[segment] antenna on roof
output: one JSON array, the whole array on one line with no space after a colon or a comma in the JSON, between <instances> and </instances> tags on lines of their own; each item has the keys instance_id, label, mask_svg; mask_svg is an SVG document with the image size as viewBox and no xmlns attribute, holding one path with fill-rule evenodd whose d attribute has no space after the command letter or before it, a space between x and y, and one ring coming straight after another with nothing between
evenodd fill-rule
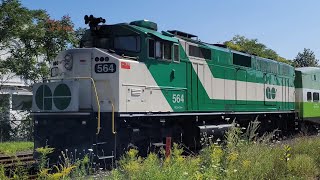
<instances>
[{"instance_id":1,"label":"antenna on roof","mask_svg":"<svg viewBox=\"0 0 320 180\"><path fill-rule=\"evenodd\" d=\"M99 23L104 23L107 21L101 17L97 18L92 15L89 16L87 15L84 16L85 24L89 24L90 29L93 30L97 30L97 27Z\"/></svg>"}]
</instances>

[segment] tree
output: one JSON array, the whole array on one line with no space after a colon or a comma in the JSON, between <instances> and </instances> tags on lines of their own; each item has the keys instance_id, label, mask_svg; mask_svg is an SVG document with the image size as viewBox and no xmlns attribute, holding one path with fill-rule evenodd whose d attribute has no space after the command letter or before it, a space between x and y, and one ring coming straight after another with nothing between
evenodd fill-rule
<instances>
[{"instance_id":1,"label":"tree","mask_svg":"<svg viewBox=\"0 0 320 180\"><path fill-rule=\"evenodd\" d=\"M2 0L0 7L0 21L2 25L0 32L0 50L7 52L7 57L0 62L0 68L5 72L9 71L21 76L29 80L36 81L48 75L49 74L48 65L59 52L74 46L78 41L75 31L73 29L74 26L69 16L64 16L59 20L50 19L49 15L43 10L30 10L22 6L18 0ZM15 41L18 43L11 43Z\"/></svg>"},{"instance_id":2,"label":"tree","mask_svg":"<svg viewBox=\"0 0 320 180\"><path fill-rule=\"evenodd\" d=\"M317 60L313 51L309 49L305 48L304 49L302 53L300 51L298 54L293 61L294 61L294 66L297 67L314 67L318 66L318 60Z\"/></svg>"},{"instance_id":3,"label":"tree","mask_svg":"<svg viewBox=\"0 0 320 180\"><path fill-rule=\"evenodd\" d=\"M77 45L79 40L75 31L73 30L74 26L69 16L64 16L59 20L51 19L49 15L43 10L31 10L22 6L19 0L0 0L0 80L6 73L13 73L33 82L36 82L49 75L49 64L59 52L74 46ZM8 140L12 134L16 134L10 126L8 116L7 114L1 115L8 112L8 105L4 104L6 96L2 96L0 99L0 137L4 137L0 140ZM18 129L29 129L32 125L30 119L22 122ZM32 133L26 131L22 132L20 130L19 134L29 138ZM0 81L0 91L4 89Z\"/></svg>"},{"instance_id":4,"label":"tree","mask_svg":"<svg viewBox=\"0 0 320 180\"><path fill-rule=\"evenodd\" d=\"M2 141L10 139L10 135L12 132L11 126L10 125L9 118L10 114L8 114L8 109L9 105L8 102L9 96L7 95L2 95L0 98L0 142L4 142Z\"/></svg>"},{"instance_id":5,"label":"tree","mask_svg":"<svg viewBox=\"0 0 320 180\"><path fill-rule=\"evenodd\" d=\"M224 42L225 45L231 49L238 51L244 52L250 54L266 58L271 59L290 64L290 61L286 60L286 59L280 56L273 50L269 48L267 48L267 46L259 42L258 43L258 39L249 39L243 36L237 35L233 37L232 40Z\"/></svg>"}]
</instances>

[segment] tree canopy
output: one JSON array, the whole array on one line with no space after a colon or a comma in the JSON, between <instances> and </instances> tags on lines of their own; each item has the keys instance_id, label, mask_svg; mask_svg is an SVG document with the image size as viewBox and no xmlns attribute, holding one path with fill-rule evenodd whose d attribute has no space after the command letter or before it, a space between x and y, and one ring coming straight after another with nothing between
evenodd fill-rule
<instances>
[{"instance_id":1,"label":"tree canopy","mask_svg":"<svg viewBox=\"0 0 320 180\"><path fill-rule=\"evenodd\" d=\"M318 66L318 60L317 60L313 51L309 49L305 48L304 48L303 52L299 52L298 54L293 61L295 67L314 67Z\"/></svg>"},{"instance_id":2,"label":"tree canopy","mask_svg":"<svg viewBox=\"0 0 320 180\"><path fill-rule=\"evenodd\" d=\"M271 59L290 64L290 61L280 56L273 50L269 48L265 45L259 42L258 39L249 39L243 36L237 35L236 35L229 41L224 42L224 46L225 45L231 49L238 51L244 52L250 54L258 56L265 58Z\"/></svg>"},{"instance_id":3,"label":"tree canopy","mask_svg":"<svg viewBox=\"0 0 320 180\"><path fill-rule=\"evenodd\" d=\"M79 36L77 35L77 31L74 31L74 26L69 16L64 16L58 20L52 19L45 10L31 10L22 6L19 0L0 0L0 80L0 92L4 86L3 85L2 77L7 77L10 72L10 76L13 77L11 74L15 74L33 82L40 80L44 77L47 77L49 73L49 64L59 52L78 44ZM25 121L21 121L20 125L12 127L9 120L11 115L9 109L9 95L1 95L0 100L0 141L5 140L9 140L16 137L17 133L28 138L32 137L32 131L30 131L32 124L29 116L26 117Z\"/></svg>"},{"instance_id":4,"label":"tree canopy","mask_svg":"<svg viewBox=\"0 0 320 180\"><path fill-rule=\"evenodd\" d=\"M2 27L0 29L0 52L2 52L2 56L0 56L0 69L2 69L2 73L7 72L12 72L25 78L34 81L38 80L42 77L47 76L49 72L48 65L59 52L73 46L79 42L75 31L73 30L74 26L69 16L64 16L59 20L51 19L49 15L43 10L31 10L22 6L19 0L2 0L0 7L0 23Z\"/></svg>"}]
</instances>

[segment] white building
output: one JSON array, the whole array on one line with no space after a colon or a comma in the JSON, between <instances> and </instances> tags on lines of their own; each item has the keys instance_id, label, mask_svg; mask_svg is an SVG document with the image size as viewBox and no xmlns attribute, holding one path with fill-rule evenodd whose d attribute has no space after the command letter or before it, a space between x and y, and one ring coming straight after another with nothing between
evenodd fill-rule
<instances>
[{"instance_id":1,"label":"white building","mask_svg":"<svg viewBox=\"0 0 320 180\"><path fill-rule=\"evenodd\" d=\"M24 119L28 112L31 108L32 98L32 90L29 82L14 74L15 73L0 74L0 121L8 121L9 119L11 125L19 125L20 121ZM10 55L7 51L0 51L0 59L5 59ZM17 40L13 40L11 45L18 47L20 46Z\"/></svg>"},{"instance_id":2,"label":"white building","mask_svg":"<svg viewBox=\"0 0 320 180\"><path fill-rule=\"evenodd\" d=\"M19 77L11 73L0 76L0 97L1 105L8 106L3 108L3 116L5 116L8 118L1 118L4 119L8 119L14 124L18 123L18 122L24 118L28 110L30 110L31 106L32 98L32 92L30 86L26 82L26 81ZM13 121L17 121L16 123Z\"/></svg>"}]
</instances>

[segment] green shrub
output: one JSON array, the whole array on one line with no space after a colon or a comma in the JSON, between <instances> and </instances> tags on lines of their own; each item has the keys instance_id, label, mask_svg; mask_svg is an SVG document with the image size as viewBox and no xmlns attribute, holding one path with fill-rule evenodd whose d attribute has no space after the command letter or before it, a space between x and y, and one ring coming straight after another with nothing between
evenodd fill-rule
<instances>
[{"instance_id":1,"label":"green shrub","mask_svg":"<svg viewBox=\"0 0 320 180\"><path fill-rule=\"evenodd\" d=\"M216 144L208 140L203 143L204 147L197 156L182 156L183 149L178 147L178 145L174 144L171 155L167 158L164 158L164 152L160 156L153 153L149 154L145 159L137 156L138 150L130 150L121 160L117 169L112 170L111 174L106 179L157 179L155 180L170 179L176 180L185 179L265 179L315 179L319 177L320 143L320 138L300 138L290 141L290 144L271 144L270 141L275 133L269 133L259 138L255 132L258 128L258 123L254 125L249 124L248 129L244 135L241 134L240 128L234 127L226 134L226 142L221 145Z\"/></svg>"},{"instance_id":2,"label":"green shrub","mask_svg":"<svg viewBox=\"0 0 320 180\"><path fill-rule=\"evenodd\" d=\"M222 147L218 145L214 144L211 145L203 149L200 153L200 165L201 163L200 175L198 172L198 177L200 177L206 179L211 179L209 178L215 179L219 179L219 177L223 176L225 167L224 166L225 151L223 151Z\"/></svg>"},{"instance_id":3,"label":"green shrub","mask_svg":"<svg viewBox=\"0 0 320 180\"><path fill-rule=\"evenodd\" d=\"M249 144L240 148L239 149L236 160L229 161L227 168L227 178L230 179L281 179L285 177L286 167L286 161L281 158L283 151L280 147L271 147L264 144L260 144Z\"/></svg>"},{"instance_id":4,"label":"green shrub","mask_svg":"<svg viewBox=\"0 0 320 180\"><path fill-rule=\"evenodd\" d=\"M286 144L270 144L268 140L272 133L262 138L256 137L256 133L248 131L243 137L239 128L235 127L230 130L226 137L227 142L220 145L212 142L204 144L207 146L201 150L198 155L186 156L183 155L183 149L176 144L173 145L170 156L166 157L163 149L160 154L150 153L146 158L138 157L138 150L132 149L125 154L117 164L117 168L113 170L104 177L99 175L99 179L112 179L121 180L132 179L145 180L149 179L162 180L183 180L194 179L198 180L207 179L288 179L316 179L320 177L320 137L315 137L311 138L307 137L303 137L295 139ZM52 152L53 148L44 147L36 150L41 154L40 163L40 172L39 177L46 179L92 179L90 155L82 159L72 160L66 154L62 153L64 163L55 167L56 173L50 174L50 170L47 165L47 155ZM25 170L17 168L14 172L15 178L20 179L25 177ZM0 166L0 179L5 179L4 168ZM255 126L251 126L250 129L256 130Z\"/></svg>"},{"instance_id":5,"label":"green shrub","mask_svg":"<svg viewBox=\"0 0 320 180\"><path fill-rule=\"evenodd\" d=\"M305 154L312 158L320 169L320 137L312 137L314 138L306 137L296 138L295 141L291 145L295 147L292 150L292 154Z\"/></svg>"},{"instance_id":6,"label":"green shrub","mask_svg":"<svg viewBox=\"0 0 320 180\"><path fill-rule=\"evenodd\" d=\"M119 162L119 165L117 169L112 170L111 175L107 179L137 179L141 180L154 179L160 180L169 178L174 180L196 179L200 173L200 158L191 156L182 156L183 149L178 147L178 145L174 144L170 157L164 157L164 153L161 154L161 159L157 154L151 153L144 159L138 156L138 150L132 149L127 152Z\"/></svg>"},{"instance_id":7,"label":"green shrub","mask_svg":"<svg viewBox=\"0 0 320 180\"><path fill-rule=\"evenodd\" d=\"M305 154L297 154L297 155L292 158L292 159L288 161L288 170L289 170L291 175L298 177L303 177L307 179L311 179L317 176L318 174L318 169L316 164L314 160L309 156Z\"/></svg>"},{"instance_id":8,"label":"green shrub","mask_svg":"<svg viewBox=\"0 0 320 180\"><path fill-rule=\"evenodd\" d=\"M5 169L3 165L0 165L0 178L1 180L5 180L10 179L6 177L5 173Z\"/></svg>"}]
</instances>

